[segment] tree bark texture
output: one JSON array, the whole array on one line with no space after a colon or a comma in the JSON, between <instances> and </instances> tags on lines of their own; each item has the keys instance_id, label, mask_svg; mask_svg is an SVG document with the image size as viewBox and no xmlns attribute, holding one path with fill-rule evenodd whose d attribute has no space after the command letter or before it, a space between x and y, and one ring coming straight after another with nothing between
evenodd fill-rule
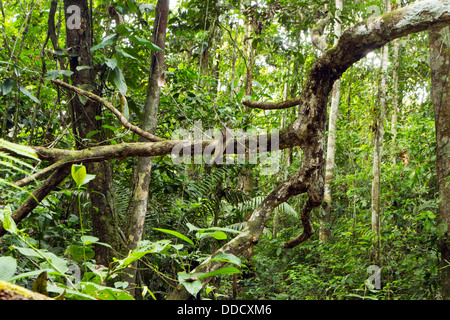
<instances>
[{"instance_id":1,"label":"tree bark texture","mask_svg":"<svg viewBox=\"0 0 450 320\"><path fill-rule=\"evenodd\" d=\"M160 94L160 88L163 84L164 80L164 54L167 24L169 12L169 0L159 0L156 7L153 31L153 43L163 50L161 51L153 51L151 55L151 62L149 76L149 83L147 89L147 95L141 122L141 129L155 135L157 124L157 115L159 106ZM128 249L132 250L136 248L138 243L142 238L146 214L148 209L148 192L149 188L152 164L152 157L140 157L137 162L135 175L133 201L133 210L129 222L130 229L128 233L127 245ZM128 274L127 279L130 284L130 294L134 294L134 288L136 273L137 262L135 262L131 268L124 272ZM145 140L141 137L141 141Z\"/></svg>"},{"instance_id":2,"label":"tree bark texture","mask_svg":"<svg viewBox=\"0 0 450 320\"><path fill-rule=\"evenodd\" d=\"M399 69L400 48L400 44L397 38L396 40L393 41L393 83L392 110L391 123L392 141L393 159L393 163L396 164L397 158L396 145L397 141L397 128L398 124L399 104L399 85L398 81L399 77L398 67Z\"/></svg>"},{"instance_id":3,"label":"tree bark texture","mask_svg":"<svg viewBox=\"0 0 450 320\"><path fill-rule=\"evenodd\" d=\"M381 75L379 91L379 102L378 113L374 121L374 137L373 160L373 175L371 197L371 227L374 234L373 261L379 261L380 259L381 250L380 227L381 203L381 164L383 144L385 114L386 110L387 86L387 66L389 58L389 51L388 44L382 48L381 67ZM385 0L385 9L388 14L391 10L390 0Z\"/></svg>"},{"instance_id":4,"label":"tree bark texture","mask_svg":"<svg viewBox=\"0 0 450 320\"><path fill-rule=\"evenodd\" d=\"M90 50L92 46L92 27L87 0L64 0L64 11L66 15L66 22L71 17L72 13L70 6L77 6L80 10L81 26L73 28L70 24L66 24L66 43L69 54L70 69L73 73L71 79L73 86L87 86L94 94L101 95L96 84L96 75L93 65L93 58ZM109 243L113 248L118 248L117 225L115 216L112 186L112 169L109 161L86 163L88 173L96 175L95 179L89 182L88 187L90 195L93 230L93 235L99 238L101 242ZM101 103L88 99L85 104L79 99L78 95L74 94L72 100L76 131L74 135L78 149L88 148L103 143L101 121L96 117L101 116ZM110 249L105 246L95 245L95 257L98 264L108 265L112 258ZM98 132L86 140L87 134L94 131ZM80 70L76 69L80 66L91 67Z\"/></svg>"},{"instance_id":5,"label":"tree bark texture","mask_svg":"<svg viewBox=\"0 0 450 320\"><path fill-rule=\"evenodd\" d=\"M329 240L331 233L331 229L330 225L331 221L331 214L332 192L331 188L334 175L336 144L336 127L338 111L340 100L341 80L337 79L333 85L328 128L328 136L326 157L326 165L324 191L324 200L323 211L320 220L319 237L320 241L325 242ZM343 8L343 0L336 0L336 19L334 31L336 36L335 45L337 40L341 35L341 26L339 22L339 15Z\"/></svg>"},{"instance_id":6,"label":"tree bark texture","mask_svg":"<svg viewBox=\"0 0 450 320\"><path fill-rule=\"evenodd\" d=\"M450 27L446 27L433 29L429 31L430 45L431 87L432 100L434 105L436 136L436 167L440 200L439 207L439 213L440 221L443 232L441 239L441 278L442 298L450 301L450 83Z\"/></svg>"}]
</instances>

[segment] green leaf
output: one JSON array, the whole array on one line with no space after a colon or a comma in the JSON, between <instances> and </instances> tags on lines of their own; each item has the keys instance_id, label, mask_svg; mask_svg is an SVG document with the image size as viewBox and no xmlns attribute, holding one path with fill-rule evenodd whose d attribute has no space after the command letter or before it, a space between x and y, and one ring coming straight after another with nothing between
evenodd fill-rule
<instances>
[{"instance_id":1,"label":"green leaf","mask_svg":"<svg viewBox=\"0 0 450 320\"><path fill-rule=\"evenodd\" d=\"M77 66L76 69L77 71L81 71L87 69L92 69L92 67L90 66L85 65L83 66Z\"/></svg>"},{"instance_id":2,"label":"green leaf","mask_svg":"<svg viewBox=\"0 0 450 320\"><path fill-rule=\"evenodd\" d=\"M240 266L241 264L241 260L236 256L232 254L222 253L213 257L210 261L222 261L232 263Z\"/></svg>"},{"instance_id":3,"label":"green leaf","mask_svg":"<svg viewBox=\"0 0 450 320\"><path fill-rule=\"evenodd\" d=\"M10 281L13 277L17 269L17 262L15 258L8 256L4 256L6 257L0 257L0 279L6 281Z\"/></svg>"},{"instance_id":4,"label":"green leaf","mask_svg":"<svg viewBox=\"0 0 450 320\"><path fill-rule=\"evenodd\" d=\"M178 279L181 284L185 287L188 292L194 296L196 296L198 292L202 289L202 284L200 280L198 279L200 274L201 273L195 274L188 274L185 272L179 272L178 275Z\"/></svg>"},{"instance_id":5,"label":"green leaf","mask_svg":"<svg viewBox=\"0 0 450 320\"><path fill-rule=\"evenodd\" d=\"M23 87L21 86L19 86L19 90L25 95L28 97L34 102L38 104L40 104L40 101L31 93Z\"/></svg>"},{"instance_id":6,"label":"green leaf","mask_svg":"<svg viewBox=\"0 0 450 320\"><path fill-rule=\"evenodd\" d=\"M72 71L68 70L51 70L47 72L44 77L45 80L53 80L57 78L62 75L69 76L70 76L74 73ZM78 70L78 67L77 68Z\"/></svg>"},{"instance_id":7,"label":"green leaf","mask_svg":"<svg viewBox=\"0 0 450 320\"><path fill-rule=\"evenodd\" d=\"M0 209L0 222L2 222L3 226L4 229L9 232L13 234L16 234L18 230L15 222L11 216L12 212L11 206L7 205L5 207Z\"/></svg>"},{"instance_id":8,"label":"green leaf","mask_svg":"<svg viewBox=\"0 0 450 320\"><path fill-rule=\"evenodd\" d=\"M95 243L100 239L98 238L93 236L89 236L85 235L86 236L82 236L81 239L84 243L84 244L88 245L94 243Z\"/></svg>"},{"instance_id":9,"label":"green leaf","mask_svg":"<svg viewBox=\"0 0 450 320\"><path fill-rule=\"evenodd\" d=\"M127 91L127 86L122 71L117 67L115 67L111 73L110 75L113 83L117 88L123 95L126 95Z\"/></svg>"},{"instance_id":10,"label":"green leaf","mask_svg":"<svg viewBox=\"0 0 450 320\"><path fill-rule=\"evenodd\" d=\"M233 274L240 273L242 272L238 269L234 267L228 267L224 268L218 269L209 273L199 276L199 279L201 279L218 275L227 274Z\"/></svg>"},{"instance_id":11,"label":"green leaf","mask_svg":"<svg viewBox=\"0 0 450 320\"><path fill-rule=\"evenodd\" d=\"M134 13L137 13L137 7L135 3L133 2L135 1L129 0L125 1L127 2L127 6L130 10L131 11Z\"/></svg>"},{"instance_id":12,"label":"green leaf","mask_svg":"<svg viewBox=\"0 0 450 320\"><path fill-rule=\"evenodd\" d=\"M104 300L134 300L132 296L125 291L110 287L102 286L95 283L89 282L81 282L82 292L97 299Z\"/></svg>"},{"instance_id":13,"label":"green leaf","mask_svg":"<svg viewBox=\"0 0 450 320\"><path fill-rule=\"evenodd\" d=\"M38 157L36 152L33 148L26 146L20 145L6 141L7 140L0 139L0 147L2 147L20 155L36 160Z\"/></svg>"},{"instance_id":14,"label":"green leaf","mask_svg":"<svg viewBox=\"0 0 450 320\"><path fill-rule=\"evenodd\" d=\"M184 235L176 231L171 230L167 229L155 228L153 229L155 230L169 234L177 237L187 242L192 245L194 245L194 242L190 239Z\"/></svg>"},{"instance_id":15,"label":"green leaf","mask_svg":"<svg viewBox=\"0 0 450 320\"><path fill-rule=\"evenodd\" d=\"M133 251L129 253L127 257L121 260L114 260L118 263L119 267L127 266L137 260L149 253L159 253L163 251L170 246L170 240L162 240L154 242L148 241L149 240L139 241L137 248Z\"/></svg>"},{"instance_id":16,"label":"green leaf","mask_svg":"<svg viewBox=\"0 0 450 320\"><path fill-rule=\"evenodd\" d=\"M73 164L71 168L71 175L77 186L78 189L81 185L82 185L87 174L86 171L86 167L83 165L81 165Z\"/></svg>"},{"instance_id":17,"label":"green leaf","mask_svg":"<svg viewBox=\"0 0 450 320\"><path fill-rule=\"evenodd\" d=\"M62 295L60 294L65 294L66 297L71 300L96 300L96 298L86 294L80 292L75 290L69 289L65 286L61 284L57 283L55 284L49 283L47 289L50 292L56 293Z\"/></svg>"},{"instance_id":18,"label":"green leaf","mask_svg":"<svg viewBox=\"0 0 450 320\"><path fill-rule=\"evenodd\" d=\"M139 242L137 248L135 249L136 253L138 251L152 252L158 253L162 252L168 248L169 247L170 247L171 240L161 240L154 242L148 240L144 240Z\"/></svg>"},{"instance_id":19,"label":"green leaf","mask_svg":"<svg viewBox=\"0 0 450 320\"><path fill-rule=\"evenodd\" d=\"M117 66L117 60L115 59L111 59L105 58L105 64L112 70L114 70Z\"/></svg>"},{"instance_id":20,"label":"green leaf","mask_svg":"<svg viewBox=\"0 0 450 320\"><path fill-rule=\"evenodd\" d=\"M218 240L223 240L227 239L227 235L223 232L222 231L218 231L216 232L205 232L200 234L199 239L201 239L208 236L212 237Z\"/></svg>"},{"instance_id":21,"label":"green leaf","mask_svg":"<svg viewBox=\"0 0 450 320\"><path fill-rule=\"evenodd\" d=\"M104 124L106 125L102 125L102 128L108 129L114 132L118 131L117 130L114 126L108 125Z\"/></svg>"},{"instance_id":22,"label":"green leaf","mask_svg":"<svg viewBox=\"0 0 450 320\"><path fill-rule=\"evenodd\" d=\"M16 281L24 278L33 277L38 275L45 271L48 273L46 274L50 274L63 275L53 269L39 269L33 271L22 273L19 274L10 279L10 281Z\"/></svg>"},{"instance_id":23,"label":"green leaf","mask_svg":"<svg viewBox=\"0 0 450 320\"><path fill-rule=\"evenodd\" d=\"M20 253L28 257L35 257L42 258L36 251L30 248L19 247L17 246L13 246L13 248L17 249Z\"/></svg>"},{"instance_id":24,"label":"green leaf","mask_svg":"<svg viewBox=\"0 0 450 320\"><path fill-rule=\"evenodd\" d=\"M89 138L94 135L98 133L100 131L96 130L92 130L94 131L90 131L87 135L86 133L86 138Z\"/></svg>"},{"instance_id":25,"label":"green leaf","mask_svg":"<svg viewBox=\"0 0 450 320\"><path fill-rule=\"evenodd\" d=\"M92 236L86 236L86 235L81 237L82 242L86 245L95 244L102 245L110 248L112 247L108 244L100 242L98 242L99 238ZM96 175L91 175L94 176ZM89 176L88 174L87 176Z\"/></svg>"},{"instance_id":26,"label":"green leaf","mask_svg":"<svg viewBox=\"0 0 450 320\"><path fill-rule=\"evenodd\" d=\"M117 33L122 36L127 37L130 33L131 35L132 30L124 25L125 24L121 24L116 27L116 29Z\"/></svg>"},{"instance_id":27,"label":"green leaf","mask_svg":"<svg viewBox=\"0 0 450 320\"><path fill-rule=\"evenodd\" d=\"M65 259L60 258L54 254L44 249L37 249L20 247L16 246L11 246L20 252L22 254L28 257L33 257L43 259L47 262L50 263L50 266L60 273L63 274L68 270L67 261L63 260Z\"/></svg>"},{"instance_id":28,"label":"green leaf","mask_svg":"<svg viewBox=\"0 0 450 320\"><path fill-rule=\"evenodd\" d=\"M125 57L130 58L134 60L140 60L141 57L139 56L134 56L116 47L116 53L118 53Z\"/></svg>"},{"instance_id":29,"label":"green leaf","mask_svg":"<svg viewBox=\"0 0 450 320\"><path fill-rule=\"evenodd\" d=\"M85 247L77 245L69 245L64 253L68 254L77 262L85 261L84 260L85 257L87 261L88 260L94 258L95 254L95 252L89 247Z\"/></svg>"},{"instance_id":30,"label":"green leaf","mask_svg":"<svg viewBox=\"0 0 450 320\"><path fill-rule=\"evenodd\" d=\"M92 52L93 52L99 49L101 49L109 45L112 45L117 40L118 36L118 34L111 34L107 36L100 42L100 43L94 46L89 50Z\"/></svg>"},{"instance_id":31,"label":"green leaf","mask_svg":"<svg viewBox=\"0 0 450 320\"><path fill-rule=\"evenodd\" d=\"M97 175L90 174L88 174L84 177L86 178L84 179L82 184L84 184L82 185L86 184L92 180L94 180L96 176Z\"/></svg>"},{"instance_id":32,"label":"green leaf","mask_svg":"<svg viewBox=\"0 0 450 320\"><path fill-rule=\"evenodd\" d=\"M230 228L215 227L203 228L199 228L195 226L190 223L187 223L186 225L189 229L189 231L207 232L208 231L220 231L236 233L240 233L241 232Z\"/></svg>"},{"instance_id":33,"label":"green leaf","mask_svg":"<svg viewBox=\"0 0 450 320\"><path fill-rule=\"evenodd\" d=\"M142 45L153 51L162 51L162 49L157 46L153 43L152 42L142 38L133 35L129 37L133 42L137 44Z\"/></svg>"},{"instance_id":34,"label":"green leaf","mask_svg":"<svg viewBox=\"0 0 450 320\"><path fill-rule=\"evenodd\" d=\"M42 272L41 272L34 282L32 287L32 291L42 294L47 295L48 297L47 286L47 273L48 272L44 271Z\"/></svg>"},{"instance_id":35,"label":"green leaf","mask_svg":"<svg viewBox=\"0 0 450 320\"><path fill-rule=\"evenodd\" d=\"M6 95L10 93L13 87L14 83L14 81L10 78L8 78L2 81L1 88L2 94L6 96Z\"/></svg>"}]
</instances>

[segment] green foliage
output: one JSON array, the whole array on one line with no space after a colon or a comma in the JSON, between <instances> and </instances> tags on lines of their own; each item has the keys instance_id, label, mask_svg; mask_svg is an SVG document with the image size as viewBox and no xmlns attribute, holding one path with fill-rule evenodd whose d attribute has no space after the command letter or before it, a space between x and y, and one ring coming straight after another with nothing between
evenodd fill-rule
<instances>
[{"instance_id":1,"label":"green foliage","mask_svg":"<svg viewBox=\"0 0 450 320\"><path fill-rule=\"evenodd\" d=\"M329 243L320 243L317 238L318 212L312 214L314 237L293 250L284 250L283 243L301 231L300 213L305 202L304 194L276 207L252 255L211 254L243 229L249 216L265 197L301 165L302 151L294 147L289 161L284 150L279 174L263 175L261 166L252 164L176 164L168 157L154 157L143 239L133 251L123 244L109 266L97 265L95 248L112 246L94 237L88 183L94 178L82 164L73 164L70 177L48 195L26 220L16 224L11 216L39 183L19 188L13 183L41 169L47 162L38 162L33 145L71 149L76 148L71 98L49 81L58 78L69 80L73 72L62 68L70 58L65 43L64 23L58 24L58 48L42 47L48 31L47 21L50 1L35 1L32 9L27 2L3 1L2 40L0 55L0 127L0 221L7 232L0 244L0 279L31 287L45 289L51 296L62 295L70 299L131 299L125 273L130 264L139 263L143 299L163 299L180 282L192 295L204 298L230 299L234 290L243 299L439 299L439 240L445 228L438 220L434 115L430 98L429 45L426 32L400 39L399 86L400 113L395 143L390 120L393 90L389 92L382 161L381 191L382 197L381 237L382 257L377 263L381 269L381 289L366 286L374 236L370 226L370 191L372 173L373 121L377 113L377 82L379 71L379 51L370 54L342 76L342 89L337 128L336 166L332 188L332 234ZM323 9L323 1L286 0L274 1L215 1L183 0L170 16L165 51L165 71L161 91L156 134L168 140L177 129L192 130L196 121L202 120L203 134L209 129L275 130L287 126L297 115L297 110L263 110L243 108L249 49L254 51L251 100L280 101L299 95L318 53L310 43L308 30L317 23L317 11ZM123 18L124 24L113 24L108 13L109 1L93 1L94 43L91 51L97 88L82 86L87 91L99 90L104 98L116 105L131 123L140 125L146 98L151 52L161 50L151 42L155 4L115 1L115 8ZM133 206L135 159L112 159L114 193L103 196L113 203L124 243L130 230L129 219ZM87 133L86 140L100 133L107 143L136 142L139 138L122 126L108 110L97 118L103 129ZM371 16L373 9L383 12L383 1L345 3L340 19L344 28ZM190 273L200 264L217 261L227 265L210 273ZM333 18L325 32L329 44L334 40ZM242 177L252 177L252 187L244 191ZM201 278L215 277L202 292ZM57 10L56 21L65 19L62 10ZM327 8L332 15L337 10L331 1ZM27 12L31 18L25 33ZM118 91L127 99L121 104ZM87 66L78 66L77 71L86 70ZM392 60L387 73L392 73Z\"/></svg>"}]
</instances>

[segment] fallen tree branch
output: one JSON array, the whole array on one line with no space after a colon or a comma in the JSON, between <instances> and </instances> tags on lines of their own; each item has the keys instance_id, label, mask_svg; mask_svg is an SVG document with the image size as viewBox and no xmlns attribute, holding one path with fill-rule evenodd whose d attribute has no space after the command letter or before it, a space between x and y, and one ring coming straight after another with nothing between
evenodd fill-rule
<instances>
[{"instance_id":1,"label":"fallen tree branch","mask_svg":"<svg viewBox=\"0 0 450 320\"><path fill-rule=\"evenodd\" d=\"M17 223L23 220L33 209L37 207L42 200L53 190L69 175L70 171L70 165L64 165L54 171L52 175L46 179L46 181L39 185L33 193L13 212L11 216L13 220ZM7 233L5 229L4 229L2 224L0 224L0 237Z\"/></svg>"},{"instance_id":2,"label":"fallen tree branch","mask_svg":"<svg viewBox=\"0 0 450 320\"><path fill-rule=\"evenodd\" d=\"M292 99L281 102L276 103L272 102L264 102L254 101L248 100L246 99L242 101L242 104L250 108L260 109L267 110L275 110L284 109L299 105L301 101L301 97L297 97Z\"/></svg>"},{"instance_id":3,"label":"fallen tree branch","mask_svg":"<svg viewBox=\"0 0 450 320\"><path fill-rule=\"evenodd\" d=\"M0 300L55 300L51 298L44 295L40 293L34 292L23 287L4 281L0 279Z\"/></svg>"},{"instance_id":4,"label":"fallen tree branch","mask_svg":"<svg viewBox=\"0 0 450 320\"><path fill-rule=\"evenodd\" d=\"M69 150L53 148L39 147L29 147L35 150L39 160L53 162L51 165L39 171L16 182L15 185L23 187L33 182L41 179L63 166L70 164L97 162L116 158L135 157L146 157L170 155L181 157L185 155L189 155L193 156L198 155L214 155L213 161L218 164L219 157L228 154L246 154L246 155L280 150L298 145L298 143L292 129L286 128L279 132L275 131L269 134L251 135L242 137L226 134L222 140L167 140L156 142L123 143L115 145L109 145L93 147L80 150ZM13 156L21 158L21 155L5 148L0 148L0 150ZM227 132L232 132L232 130L227 129Z\"/></svg>"}]
</instances>

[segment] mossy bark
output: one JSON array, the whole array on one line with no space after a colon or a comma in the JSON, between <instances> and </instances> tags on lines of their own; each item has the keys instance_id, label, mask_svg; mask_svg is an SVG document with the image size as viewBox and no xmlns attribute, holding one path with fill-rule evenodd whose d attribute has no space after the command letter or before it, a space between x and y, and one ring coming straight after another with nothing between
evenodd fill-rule
<instances>
[{"instance_id":1,"label":"mossy bark","mask_svg":"<svg viewBox=\"0 0 450 320\"><path fill-rule=\"evenodd\" d=\"M153 51L151 55L151 63L149 75L149 84L147 88L147 95L143 110L143 114L141 122L141 130L155 134L157 123L157 115L159 107L160 95L160 88L164 79L164 54L167 24L169 12L169 0L158 0L155 12L156 15L153 28L153 42L163 51ZM152 165L152 157L140 157L135 168L135 175L133 199L133 209L129 221L130 229L128 233L127 244L127 249L132 250L136 248L143 235L145 220L148 209L149 188ZM125 280L130 283L128 288L130 293L138 298L135 288L138 262L134 262L131 267L125 270ZM140 142L144 140L141 136Z\"/></svg>"},{"instance_id":2,"label":"mossy bark","mask_svg":"<svg viewBox=\"0 0 450 320\"><path fill-rule=\"evenodd\" d=\"M0 281L0 300L53 300L53 299L42 294L34 292L20 286L1 280Z\"/></svg>"},{"instance_id":3,"label":"mossy bark","mask_svg":"<svg viewBox=\"0 0 450 320\"><path fill-rule=\"evenodd\" d=\"M80 8L80 26L73 28L67 23L66 28L66 44L68 49L70 69L73 73L71 79L73 86L87 86L96 94L100 96L101 92L96 83L96 75L91 51L92 43L92 24L87 0L64 0L64 9L67 21L72 14L68 7L73 6ZM97 161L86 163L88 173L96 175L95 179L89 182L88 187L90 194L91 207L90 214L93 226L93 235L99 238L101 242L107 243L117 250L118 242L117 223L115 213L112 186L112 168L110 162ZM76 132L73 132L77 149L82 149L104 143L105 139L102 128L101 117L101 103L89 99L83 104L78 95L74 94L71 100L75 119ZM108 265L112 260L112 253L110 248L100 245L95 245L95 258L98 264ZM90 67L79 70L79 66ZM87 139L88 135L96 132Z\"/></svg>"},{"instance_id":4,"label":"mossy bark","mask_svg":"<svg viewBox=\"0 0 450 320\"><path fill-rule=\"evenodd\" d=\"M443 233L441 239L441 290L443 299L450 300L450 83L450 27L446 27L441 29L433 29L429 31L430 45L430 55L431 77L432 84L431 89L435 115L436 139L436 168L438 181L439 195L439 208L440 226Z\"/></svg>"}]
</instances>

